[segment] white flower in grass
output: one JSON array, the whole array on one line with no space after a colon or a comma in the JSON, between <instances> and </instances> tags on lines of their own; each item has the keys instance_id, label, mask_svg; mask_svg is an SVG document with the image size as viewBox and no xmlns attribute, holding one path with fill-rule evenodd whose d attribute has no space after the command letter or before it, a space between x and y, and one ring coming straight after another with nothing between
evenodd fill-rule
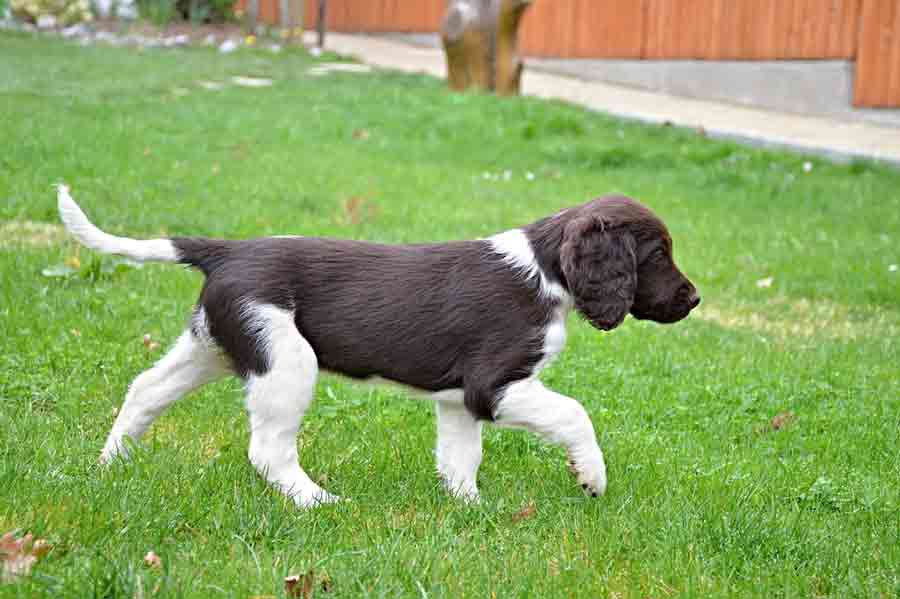
<instances>
[{"instance_id":1,"label":"white flower in grass","mask_svg":"<svg viewBox=\"0 0 900 599\"><path fill-rule=\"evenodd\" d=\"M807 161L803 163L803 170L805 173L809 173L812 171L813 167L812 163L808 161Z\"/></svg>"},{"instance_id":2,"label":"white flower in grass","mask_svg":"<svg viewBox=\"0 0 900 599\"><path fill-rule=\"evenodd\" d=\"M897 272L900 267L899 268L897 264L890 264L888 267L889 272Z\"/></svg>"}]
</instances>

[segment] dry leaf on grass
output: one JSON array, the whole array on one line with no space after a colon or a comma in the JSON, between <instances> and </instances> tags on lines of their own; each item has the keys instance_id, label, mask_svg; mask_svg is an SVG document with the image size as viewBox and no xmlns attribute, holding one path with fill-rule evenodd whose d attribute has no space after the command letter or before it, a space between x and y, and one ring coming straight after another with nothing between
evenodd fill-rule
<instances>
[{"instance_id":1,"label":"dry leaf on grass","mask_svg":"<svg viewBox=\"0 0 900 599\"><path fill-rule=\"evenodd\" d=\"M144 565L150 568L159 569L162 565L161 559L154 551L150 550L146 554L143 559Z\"/></svg>"},{"instance_id":2,"label":"dry leaf on grass","mask_svg":"<svg viewBox=\"0 0 900 599\"><path fill-rule=\"evenodd\" d=\"M367 140L370 136L369 130L365 129L355 129L352 134L353 139L360 140Z\"/></svg>"},{"instance_id":3,"label":"dry leaf on grass","mask_svg":"<svg viewBox=\"0 0 900 599\"><path fill-rule=\"evenodd\" d=\"M313 570L302 575L294 575L284 578L285 590L289 597L299 597L303 599L310 599L313 595L313 588L315 576Z\"/></svg>"},{"instance_id":4,"label":"dry leaf on grass","mask_svg":"<svg viewBox=\"0 0 900 599\"><path fill-rule=\"evenodd\" d=\"M330 577L326 574L317 576L314 570L310 569L306 574L288 576L284 580L286 594L290 597L298 597L302 599L309 599L313 597L317 587L324 593L330 592L332 588L332 583Z\"/></svg>"},{"instance_id":5,"label":"dry leaf on grass","mask_svg":"<svg viewBox=\"0 0 900 599\"><path fill-rule=\"evenodd\" d=\"M30 575L32 566L51 549L51 545L44 539L34 540L31 532L18 540L13 532L9 532L0 537L0 562L2 562L2 574L0 574L0 581L7 583L15 582L17 578Z\"/></svg>"},{"instance_id":6,"label":"dry leaf on grass","mask_svg":"<svg viewBox=\"0 0 900 599\"><path fill-rule=\"evenodd\" d=\"M786 411L788 412L781 413L775 416L771 420L770 424L772 430L777 431L790 425L794 419L795 414L791 411Z\"/></svg>"},{"instance_id":7,"label":"dry leaf on grass","mask_svg":"<svg viewBox=\"0 0 900 599\"><path fill-rule=\"evenodd\" d=\"M155 351L160 348L160 344L152 340L152 336L147 332L143 337L143 344L148 351Z\"/></svg>"},{"instance_id":8,"label":"dry leaf on grass","mask_svg":"<svg viewBox=\"0 0 900 599\"><path fill-rule=\"evenodd\" d=\"M512 523L518 523L524 520L532 518L536 513L536 505L532 502L527 505L522 509L516 513L512 516Z\"/></svg>"},{"instance_id":9,"label":"dry leaf on grass","mask_svg":"<svg viewBox=\"0 0 900 599\"><path fill-rule=\"evenodd\" d=\"M351 224L356 225L374 219L378 213L378 207L366 198L361 196L354 196L345 200L342 204L342 212L339 216L339 221L343 224Z\"/></svg>"}]
</instances>

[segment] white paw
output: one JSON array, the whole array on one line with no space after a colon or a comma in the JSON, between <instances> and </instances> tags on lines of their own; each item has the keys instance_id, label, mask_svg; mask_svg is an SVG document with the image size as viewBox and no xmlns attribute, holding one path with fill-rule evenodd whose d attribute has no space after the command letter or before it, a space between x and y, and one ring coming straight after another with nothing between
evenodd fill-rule
<instances>
[{"instance_id":1,"label":"white paw","mask_svg":"<svg viewBox=\"0 0 900 599\"><path fill-rule=\"evenodd\" d=\"M123 438L115 439L111 437L107 439L107 440L98 459L99 464L103 465L107 465L117 458L128 459L128 452Z\"/></svg>"},{"instance_id":2,"label":"white paw","mask_svg":"<svg viewBox=\"0 0 900 599\"><path fill-rule=\"evenodd\" d=\"M438 470L438 475L441 479L445 488L450 495L465 502L474 504L480 502L480 496L475 481L453 476Z\"/></svg>"},{"instance_id":3,"label":"white paw","mask_svg":"<svg viewBox=\"0 0 900 599\"><path fill-rule=\"evenodd\" d=\"M584 456L575 457L569 453L568 463L570 471L575 475L578 482L581 486L585 493L593 497L601 496L605 493L607 486L606 468L602 453L598 450L592 451Z\"/></svg>"},{"instance_id":4,"label":"white paw","mask_svg":"<svg viewBox=\"0 0 900 599\"><path fill-rule=\"evenodd\" d=\"M290 495L296 506L303 509L316 507L318 506L337 503L343 501L341 497L330 493L320 488Z\"/></svg>"}]
</instances>

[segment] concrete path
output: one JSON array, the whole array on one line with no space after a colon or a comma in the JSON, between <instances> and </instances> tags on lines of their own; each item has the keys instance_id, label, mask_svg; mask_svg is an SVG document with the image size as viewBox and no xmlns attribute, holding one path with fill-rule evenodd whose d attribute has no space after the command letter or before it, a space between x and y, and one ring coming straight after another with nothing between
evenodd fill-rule
<instances>
[{"instance_id":1,"label":"concrete path","mask_svg":"<svg viewBox=\"0 0 900 599\"><path fill-rule=\"evenodd\" d=\"M715 102L673 96L599 82L594 82L534 69L526 69L523 84L523 93L537 97L558 99L582 105L590 109L626 118L655 123L667 122L679 126L704 129L708 136L731 139L756 145L777 147L844 160L856 157L875 159L900 165L900 129L894 127L769 111ZM329 33L326 39L326 49L356 58L375 66L408 72L424 73L442 78L447 74L442 51L372 36ZM314 35L307 34L307 43L314 43Z\"/></svg>"}]
</instances>

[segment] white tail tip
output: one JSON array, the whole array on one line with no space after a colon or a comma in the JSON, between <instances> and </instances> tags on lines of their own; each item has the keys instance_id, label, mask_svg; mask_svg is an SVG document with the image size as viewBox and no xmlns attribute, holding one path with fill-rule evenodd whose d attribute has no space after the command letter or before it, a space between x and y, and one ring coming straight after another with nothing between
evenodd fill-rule
<instances>
[{"instance_id":1,"label":"white tail tip","mask_svg":"<svg viewBox=\"0 0 900 599\"><path fill-rule=\"evenodd\" d=\"M92 224L84 213L70 195L69 187L63 183L56 184L57 192L58 208L61 219L69 232L84 245L101 253L122 255L138 261L151 261L178 262L177 250L169 239L140 240L114 236L102 231Z\"/></svg>"}]
</instances>

